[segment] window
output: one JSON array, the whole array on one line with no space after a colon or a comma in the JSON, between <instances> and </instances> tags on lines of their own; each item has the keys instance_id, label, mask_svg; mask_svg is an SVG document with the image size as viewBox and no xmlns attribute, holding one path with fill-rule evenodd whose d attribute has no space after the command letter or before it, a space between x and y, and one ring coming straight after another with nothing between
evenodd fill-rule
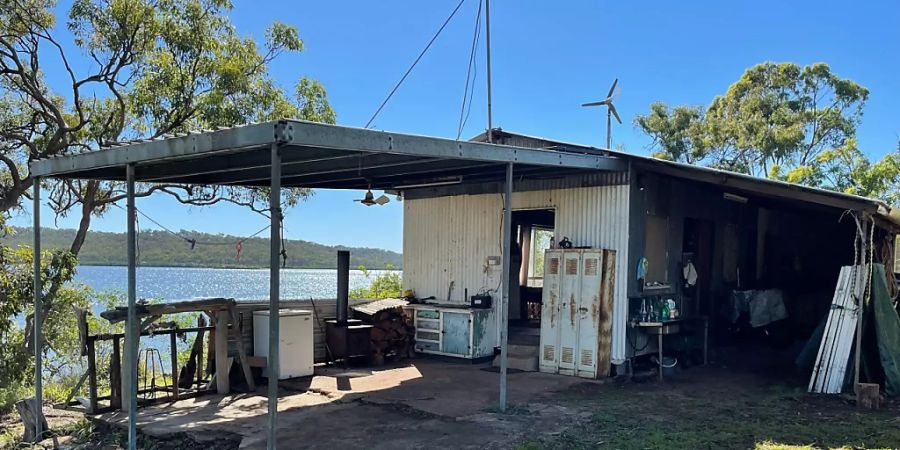
<instances>
[{"instance_id":1,"label":"window","mask_svg":"<svg viewBox=\"0 0 900 450\"><path fill-rule=\"evenodd\" d=\"M552 229L546 228L533 227L531 231L530 242L530 247L528 278L527 286L532 287L542 287L543 276L544 272L544 259L545 253L550 247L550 243L554 234Z\"/></svg>"}]
</instances>

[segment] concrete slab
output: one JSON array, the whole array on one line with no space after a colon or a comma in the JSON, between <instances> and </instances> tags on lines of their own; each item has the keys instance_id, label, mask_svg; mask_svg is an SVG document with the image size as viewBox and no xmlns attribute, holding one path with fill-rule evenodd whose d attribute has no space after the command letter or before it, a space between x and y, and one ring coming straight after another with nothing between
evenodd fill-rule
<instances>
[{"instance_id":1,"label":"concrete slab","mask_svg":"<svg viewBox=\"0 0 900 450\"><path fill-rule=\"evenodd\" d=\"M497 414L499 374L485 370L489 366L418 360L411 364L380 370L363 370L317 369L316 376L282 382L279 400L279 444L280 448L345 447L357 445L373 448L432 448L437 445L452 448L508 448L526 431L534 435L533 423L538 417L548 433L557 433L559 428L572 424L586 413L541 402L547 395L583 384L600 383L581 379L540 373L517 373L509 375L509 398L515 414ZM266 432L266 397L262 386L259 393L223 396L214 395L144 408L139 411L138 424L140 432L153 436L168 437L183 432L198 440L220 440L229 436L246 449L264 448ZM100 420L119 425L127 423L127 414L117 412L99 416Z\"/></svg>"}]
</instances>

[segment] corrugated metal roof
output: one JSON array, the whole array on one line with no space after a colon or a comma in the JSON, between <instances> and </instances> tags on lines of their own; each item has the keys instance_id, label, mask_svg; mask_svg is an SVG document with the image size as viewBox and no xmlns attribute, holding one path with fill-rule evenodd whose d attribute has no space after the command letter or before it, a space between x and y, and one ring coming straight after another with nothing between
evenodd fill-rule
<instances>
[{"instance_id":1,"label":"corrugated metal roof","mask_svg":"<svg viewBox=\"0 0 900 450\"><path fill-rule=\"evenodd\" d=\"M381 311L406 306L410 303L406 300L398 298L389 298L385 299L381 299L358 305L351 306L351 310L371 316L376 314Z\"/></svg>"},{"instance_id":2,"label":"corrugated metal roof","mask_svg":"<svg viewBox=\"0 0 900 450\"><path fill-rule=\"evenodd\" d=\"M209 185L270 186L272 154L281 158L281 180L284 187L351 189L408 189L436 183L475 184L504 179L506 163L515 163L518 174L527 179L541 179L588 171L626 171L628 165L621 159L591 152L564 152L535 148L496 145L293 120L285 120L234 127L175 134L156 138L114 143L100 150L59 156L31 162L32 176L124 181L127 165L135 166L135 180L141 182Z\"/></svg>"},{"instance_id":3,"label":"corrugated metal roof","mask_svg":"<svg viewBox=\"0 0 900 450\"><path fill-rule=\"evenodd\" d=\"M891 214L892 207L882 200L826 189L790 183L783 181L757 177L752 175L714 168L664 160L647 156L600 148L553 139L496 129L493 135L500 138L499 142L504 143L506 138L512 144L522 146L528 145L528 140L540 147L547 149L558 148L570 151L577 149L594 152L603 152L611 156L629 159L639 167L648 170L661 172L676 177L723 185L732 185L738 188L766 194L778 193L783 197L804 201L816 202L810 198L799 198L803 194L817 196L821 199L828 198L857 205L879 214L885 219L894 223L899 223ZM487 136L486 132L473 137L473 141L486 142Z\"/></svg>"}]
</instances>

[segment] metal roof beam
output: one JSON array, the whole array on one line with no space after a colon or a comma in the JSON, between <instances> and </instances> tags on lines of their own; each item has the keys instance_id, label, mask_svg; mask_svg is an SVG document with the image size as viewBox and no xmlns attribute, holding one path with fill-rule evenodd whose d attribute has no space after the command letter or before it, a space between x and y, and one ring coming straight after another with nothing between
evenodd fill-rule
<instances>
[{"instance_id":1,"label":"metal roof beam","mask_svg":"<svg viewBox=\"0 0 900 450\"><path fill-rule=\"evenodd\" d=\"M186 135L128 144L110 148L78 154L61 156L36 161L31 164L31 173L35 176L54 176L104 167L123 167L129 163L142 164L150 161L157 162L173 159L200 155L206 153L232 151L267 146L276 141L277 127L275 122L268 122L212 131L191 133Z\"/></svg>"},{"instance_id":2,"label":"metal roof beam","mask_svg":"<svg viewBox=\"0 0 900 450\"><path fill-rule=\"evenodd\" d=\"M381 182L388 180L400 180L401 184L407 182L416 182L425 177L449 177L461 175L468 170L477 169L491 169L492 165L481 162L459 162L436 159L425 162L409 163L374 167L360 171L354 170L348 170L326 174L314 173L283 177L286 183L314 187L318 186L327 187L331 183L353 180L369 180ZM324 177L320 175L332 175L329 177Z\"/></svg>"},{"instance_id":3,"label":"metal roof beam","mask_svg":"<svg viewBox=\"0 0 900 450\"><path fill-rule=\"evenodd\" d=\"M482 143L386 132L290 120L286 127L285 138L290 143L312 147L343 148L382 153L404 154L454 159L461 159L500 163L512 162L522 164L579 168L612 171L627 171L627 163L623 160L615 157L506 146Z\"/></svg>"},{"instance_id":4,"label":"metal roof beam","mask_svg":"<svg viewBox=\"0 0 900 450\"><path fill-rule=\"evenodd\" d=\"M294 177L311 177L341 173L353 173L373 169L384 168L388 169L427 162L444 161L432 158L424 159L420 157L362 153L357 152L351 156L328 160L311 161L307 163L297 163L289 165L283 165L282 179L287 181ZM244 184L248 185L267 184L269 177L265 169L252 169L233 174L213 174L209 176L196 177L192 176L188 177L184 182L199 184ZM292 153L285 151L286 155Z\"/></svg>"},{"instance_id":5,"label":"metal roof beam","mask_svg":"<svg viewBox=\"0 0 900 450\"><path fill-rule=\"evenodd\" d=\"M202 161L197 158L169 162L157 165L139 167L137 173L139 180L146 182L162 182L177 178L181 182L193 182L188 179L206 175L218 175L226 178L230 173L251 171L266 175L260 179L269 180L270 162L267 153L253 150L210 158ZM345 160L349 158L358 158L362 153L327 149L304 149L304 152L291 152L283 151L283 167L325 161Z\"/></svg>"},{"instance_id":6,"label":"metal roof beam","mask_svg":"<svg viewBox=\"0 0 900 450\"><path fill-rule=\"evenodd\" d=\"M371 182L374 189L376 184L385 184L381 181L390 178L394 184L415 183L425 180L441 177L461 176L472 171L494 170L494 165L487 166L481 162L449 162L445 160L430 160L424 164L420 159L417 163L404 163L410 167L405 169L400 166L389 165L383 168L360 172L356 170L336 172L325 174L308 174L304 173L291 176L284 176L282 179L285 186L343 189L356 189L347 185L367 188ZM255 186L260 182L252 180L226 183L230 185Z\"/></svg>"},{"instance_id":7,"label":"metal roof beam","mask_svg":"<svg viewBox=\"0 0 900 450\"><path fill-rule=\"evenodd\" d=\"M327 188L337 186L341 188L367 188L371 185L371 189L394 189L398 185L426 183L440 179L456 177L462 177L462 184L477 184L495 181L503 178L505 171L505 165L499 164L470 163L448 166L445 162L442 168L433 167L429 168L415 168L403 173L394 173L385 171L381 176L374 176L367 174L345 177L347 178L322 180L314 177L312 181L293 178L287 181L290 185L314 188ZM516 169L518 175L522 176L547 170L546 168L527 166Z\"/></svg>"},{"instance_id":8,"label":"metal roof beam","mask_svg":"<svg viewBox=\"0 0 900 450\"><path fill-rule=\"evenodd\" d=\"M494 163L507 163L613 171L627 170L627 162L617 157L498 145L394 133L301 121L289 120L249 125L220 130L195 133L170 138L131 143L111 148L79 154L61 156L33 162L31 166L33 176L59 176L82 177L90 171L106 168L123 168L127 164L133 164L144 174L142 180L155 177L152 166L169 161L195 159L185 176L216 169L203 167L218 158L203 157L210 154L225 157L222 153L237 153L249 149L265 149L274 142L288 147L293 145L342 152L346 151L383 153L431 158L456 159ZM173 176L166 179L170 182L181 182Z\"/></svg>"}]
</instances>

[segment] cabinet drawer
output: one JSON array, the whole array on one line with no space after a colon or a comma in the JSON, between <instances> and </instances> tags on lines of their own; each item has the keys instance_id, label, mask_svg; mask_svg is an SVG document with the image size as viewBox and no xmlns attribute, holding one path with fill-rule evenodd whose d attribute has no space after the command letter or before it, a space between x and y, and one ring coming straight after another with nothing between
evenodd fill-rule
<instances>
[{"instance_id":1,"label":"cabinet drawer","mask_svg":"<svg viewBox=\"0 0 900 450\"><path fill-rule=\"evenodd\" d=\"M439 344L435 342L416 342L415 346L417 351L432 351L434 352L439 351Z\"/></svg>"},{"instance_id":2,"label":"cabinet drawer","mask_svg":"<svg viewBox=\"0 0 900 450\"><path fill-rule=\"evenodd\" d=\"M416 335L416 341L423 341L421 340L428 341L439 342L441 336L439 332L433 332L417 330Z\"/></svg>"},{"instance_id":3,"label":"cabinet drawer","mask_svg":"<svg viewBox=\"0 0 900 450\"><path fill-rule=\"evenodd\" d=\"M440 328L440 320L424 319L418 319L417 322L417 329L422 330L431 330L438 331Z\"/></svg>"},{"instance_id":4,"label":"cabinet drawer","mask_svg":"<svg viewBox=\"0 0 900 450\"><path fill-rule=\"evenodd\" d=\"M419 309L416 313L416 317L426 319L440 319L440 312L437 310L431 310Z\"/></svg>"}]
</instances>

